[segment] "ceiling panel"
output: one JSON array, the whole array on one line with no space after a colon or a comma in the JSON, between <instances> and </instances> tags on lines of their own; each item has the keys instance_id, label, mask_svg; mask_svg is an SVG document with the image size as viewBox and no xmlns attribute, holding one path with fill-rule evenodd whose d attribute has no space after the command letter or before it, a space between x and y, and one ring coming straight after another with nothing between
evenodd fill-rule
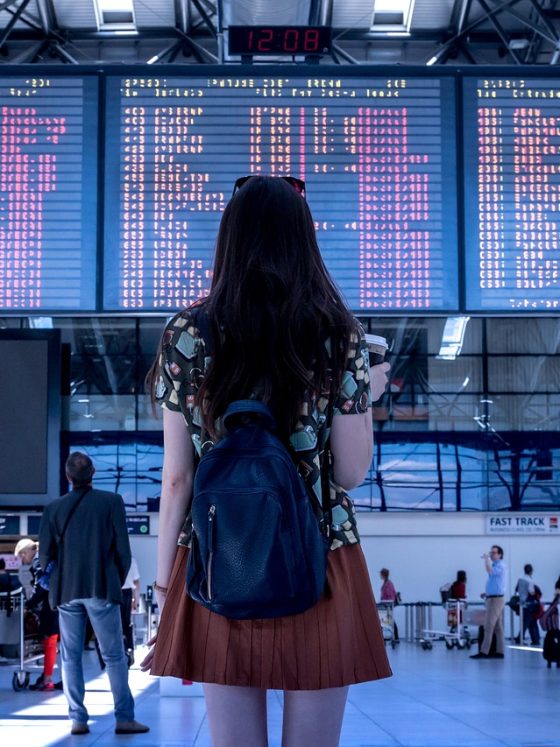
<instances>
[{"instance_id":1,"label":"ceiling panel","mask_svg":"<svg viewBox=\"0 0 560 747\"><path fill-rule=\"evenodd\" d=\"M224 0L223 7L223 25L226 27L230 25L257 25L261 24L280 25L288 24L293 25L307 25L309 16L310 0Z\"/></svg>"},{"instance_id":2,"label":"ceiling panel","mask_svg":"<svg viewBox=\"0 0 560 747\"><path fill-rule=\"evenodd\" d=\"M58 24L60 28L78 28L97 29L97 25L94 8L92 0L53 0L53 4L55 11Z\"/></svg>"},{"instance_id":3,"label":"ceiling panel","mask_svg":"<svg viewBox=\"0 0 560 747\"><path fill-rule=\"evenodd\" d=\"M416 0L413 12L411 28L412 31L429 30L433 29L437 30L446 29L449 25L453 7L455 4L455 0Z\"/></svg>"},{"instance_id":4,"label":"ceiling panel","mask_svg":"<svg viewBox=\"0 0 560 747\"><path fill-rule=\"evenodd\" d=\"M334 0L333 16L332 25L336 28L352 28L369 29L372 23L374 0Z\"/></svg>"},{"instance_id":5,"label":"ceiling panel","mask_svg":"<svg viewBox=\"0 0 560 747\"><path fill-rule=\"evenodd\" d=\"M168 28L175 26L175 19L174 4L173 0L150 0L147 2L144 0L134 0L134 6L137 29L164 27Z\"/></svg>"}]
</instances>

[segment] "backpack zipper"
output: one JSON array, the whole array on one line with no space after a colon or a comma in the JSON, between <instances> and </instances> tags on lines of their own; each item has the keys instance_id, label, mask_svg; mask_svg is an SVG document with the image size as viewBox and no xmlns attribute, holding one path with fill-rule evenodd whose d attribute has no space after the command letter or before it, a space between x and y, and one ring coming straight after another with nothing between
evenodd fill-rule
<instances>
[{"instance_id":1,"label":"backpack zipper","mask_svg":"<svg viewBox=\"0 0 560 747\"><path fill-rule=\"evenodd\" d=\"M208 511L207 524L207 541L208 547L207 574L207 595L208 601L212 601L212 575L213 553L214 548L213 537L214 536L213 527L214 517L216 512L216 508L214 504L211 504Z\"/></svg>"}]
</instances>

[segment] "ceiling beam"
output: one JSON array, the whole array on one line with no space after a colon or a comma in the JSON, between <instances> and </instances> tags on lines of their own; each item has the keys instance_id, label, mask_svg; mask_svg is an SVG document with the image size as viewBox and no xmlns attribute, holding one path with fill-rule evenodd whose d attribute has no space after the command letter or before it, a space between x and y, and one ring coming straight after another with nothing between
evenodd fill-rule
<instances>
[{"instance_id":1,"label":"ceiling beam","mask_svg":"<svg viewBox=\"0 0 560 747\"><path fill-rule=\"evenodd\" d=\"M468 17L472 0L455 0L450 17L449 30L455 35L461 33L465 22Z\"/></svg>"},{"instance_id":2,"label":"ceiling beam","mask_svg":"<svg viewBox=\"0 0 560 747\"><path fill-rule=\"evenodd\" d=\"M343 59L347 62L353 65L358 65L359 61L342 48L337 43L333 42L332 44L332 48L336 55L337 56Z\"/></svg>"},{"instance_id":3,"label":"ceiling beam","mask_svg":"<svg viewBox=\"0 0 560 747\"><path fill-rule=\"evenodd\" d=\"M469 64L476 65L479 63L474 56L473 51L462 39L458 44L458 49L463 55L467 60Z\"/></svg>"},{"instance_id":4,"label":"ceiling beam","mask_svg":"<svg viewBox=\"0 0 560 747\"><path fill-rule=\"evenodd\" d=\"M503 11L520 22L526 27L546 40L553 44L557 43L560 39L559 35L551 24L544 29L536 22L516 11L511 8L508 8Z\"/></svg>"},{"instance_id":5,"label":"ceiling beam","mask_svg":"<svg viewBox=\"0 0 560 747\"><path fill-rule=\"evenodd\" d=\"M466 26L464 24L462 30L446 41L435 53L430 59L430 64L440 64L440 60L445 61L449 55L453 47L460 41L466 41L468 36L469 45L472 41L472 31L486 21L492 21L496 15L502 12L507 8L511 8L522 0L506 0L491 9L489 9L484 0L477 0L481 6L486 6L485 13ZM470 3L467 7L467 11L470 12L472 6ZM468 16L465 16L463 23L468 23Z\"/></svg>"},{"instance_id":6,"label":"ceiling beam","mask_svg":"<svg viewBox=\"0 0 560 747\"><path fill-rule=\"evenodd\" d=\"M36 0L37 9L44 32L48 35L52 29L58 28L56 16L52 0Z\"/></svg>"},{"instance_id":7,"label":"ceiling beam","mask_svg":"<svg viewBox=\"0 0 560 747\"><path fill-rule=\"evenodd\" d=\"M333 0L322 0L321 5L319 21L319 25L328 26L332 26L333 8Z\"/></svg>"},{"instance_id":8,"label":"ceiling beam","mask_svg":"<svg viewBox=\"0 0 560 747\"><path fill-rule=\"evenodd\" d=\"M78 65L79 61L75 58L64 48L62 44L56 42L51 45L51 49L65 64L69 64Z\"/></svg>"},{"instance_id":9,"label":"ceiling beam","mask_svg":"<svg viewBox=\"0 0 560 747\"><path fill-rule=\"evenodd\" d=\"M424 43L434 50L431 61L442 64L464 60L469 64L481 64L480 45L491 45L500 51L503 47L517 65L546 61L545 49L552 65L560 61L560 36L554 14L559 0L454 0L447 28L412 30L409 35L391 36L382 31L370 31L363 28L332 28L335 47L332 58L335 63L364 64L363 53L365 45L371 42L381 42L394 48L410 44L416 56ZM0 9L12 16L5 29L0 29L0 47L7 41L24 40L32 45L48 38L53 43L52 50L66 63L77 64L74 56L67 50L73 45L81 61L80 42L112 42L123 45L125 57L128 45L151 40L161 42L161 50L155 56L160 63L174 61L183 49L201 64L223 64L224 54L223 0L173 0L175 12L174 25L167 28L149 28L127 34L76 28L59 30L55 10L56 0L36 0L38 16L35 20L28 10L29 0L0 0ZM308 0L308 21L328 26L332 21L334 0ZM518 29L513 34L502 19L507 15ZM16 57L26 59L32 55L22 50ZM523 48L515 44L521 35Z\"/></svg>"},{"instance_id":10,"label":"ceiling beam","mask_svg":"<svg viewBox=\"0 0 560 747\"><path fill-rule=\"evenodd\" d=\"M187 0L174 0L175 25L178 30L185 34L189 32L190 28L190 24L189 20L190 14L190 9Z\"/></svg>"},{"instance_id":11,"label":"ceiling beam","mask_svg":"<svg viewBox=\"0 0 560 747\"><path fill-rule=\"evenodd\" d=\"M2 33L0 37L0 49L1 49L10 35L14 26L20 19L30 1L31 0L22 0L21 5L17 9L12 12L12 17L4 28ZM7 5L4 9L8 10L9 13L11 10ZM14 5L11 2L10 5Z\"/></svg>"},{"instance_id":12,"label":"ceiling beam","mask_svg":"<svg viewBox=\"0 0 560 747\"><path fill-rule=\"evenodd\" d=\"M160 63L164 61L173 54L178 52L181 48L183 44L182 40L178 40L173 42L173 43L152 57L148 60L147 64L153 64Z\"/></svg>"},{"instance_id":13,"label":"ceiling beam","mask_svg":"<svg viewBox=\"0 0 560 747\"><path fill-rule=\"evenodd\" d=\"M25 49L6 60L2 64L22 64L33 63L37 58L49 45L49 40L44 40L35 42L31 45L27 45Z\"/></svg>"},{"instance_id":14,"label":"ceiling beam","mask_svg":"<svg viewBox=\"0 0 560 747\"><path fill-rule=\"evenodd\" d=\"M209 14L204 9L200 0L190 0L190 1L197 11L201 17L206 27L210 32L212 36L217 37L217 32Z\"/></svg>"},{"instance_id":15,"label":"ceiling beam","mask_svg":"<svg viewBox=\"0 0 560 747\"><path fill-rule=\"evenodd\" d=\"M522 62L515 49L511 48L511 44L512 39L503 28L495 16L496 15L491 15L491 9L486 0L478 0L479 4L487 14L489 22L493 25L505 48L516 64L520 65Z\"/></svg>"},{"instance_id":16,"label":"ceiling beam","mask_svg":"<svg viewBox=\"0 0 560 747\"><path fill-rule=\"evenodd\" d=\"M540 4L535 0L529 0L532 6L535 13L548 30L550 35L558 41L560 37L556 29L547 16L544 12ZM557 4L556 0L551 1L551 8L548 10L554 11Z\"/></svg>"},{"instance_id":17,"label":"ceiling beam","mask_svg":"<svg viewBox=\"0 0 560 747\"><path fill-rule=\"evenodd\" d=\"M189 36L185 36L183 41L189 48L197 61L202 64L218 64L219 60L218 57L198 43Z\"/></svg>"},{"instance_id":18,"label":"ceiling beam","mask_svg":"<svg viewBox=\"0 0 560 747\"><path fill-rule=\"evenodd\" d=\"M321 9L322 4L321 0L309 0L308 25L313 26L319 25L320 18L322 7Z\"/></svg>"}]
</instances>

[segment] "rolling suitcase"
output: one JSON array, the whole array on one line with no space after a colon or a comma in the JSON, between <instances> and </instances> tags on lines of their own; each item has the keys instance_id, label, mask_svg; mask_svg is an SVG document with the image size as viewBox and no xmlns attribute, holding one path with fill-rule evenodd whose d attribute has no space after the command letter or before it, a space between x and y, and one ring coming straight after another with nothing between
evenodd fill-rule
<instances>
[{"instance_id":1,"label":"rolling suitcase","mask_svg":"<svg viewBox=\"0 0 560 747\"><path fill-rule=\"evenodd\" d=\"M543 657L547 662L547 666L549 669L554 661L557 667L560 667L560 630L556 629L548 630L546 634L543 646Z\"/></svg>"}]
</instances>

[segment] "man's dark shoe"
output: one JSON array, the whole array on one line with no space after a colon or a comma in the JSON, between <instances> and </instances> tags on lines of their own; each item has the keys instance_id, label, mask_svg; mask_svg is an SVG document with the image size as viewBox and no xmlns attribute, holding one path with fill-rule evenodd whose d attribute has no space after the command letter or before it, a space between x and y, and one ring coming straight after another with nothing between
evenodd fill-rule
<instances>
[{"instance_id":1,"label":"man's dark shoe","mask_svg":"<svg viewBox=\"0 0 560 747\"><path fill-rule=\"evenodd\" d=\"M487 658L500 659L504 659L504 654L502 653L496 653L494 654L489 654Z\"/></svg>"},{"instance_id":2,"label":"man's dark shoe","mask_svg":"<svg viewBox=\"0 0 560 747\"><path fill-rule=\"evenodd\" d=\"M488 655L481 652L478 653L473 655L472 655L468 658L475 659L486 659L490 658Z\"/></svg>"},{"instance_id":3,"label":"man's dark shoe","mask_svg":"<svg viewBox=\"0 0 560 747\"><path fill-rule=\"evenodd\" d=\"M89 733L89 728L87 724L82 722L72 721L71 734L74 735L84 735Z\"/></svg>"},{"instance_id":4,"label":"man's dark shoe","mask_svg":"<svg viewBox=\"0 0 560 747\"><path fill-rule=\"evenodd\" d=\"M34 690L39 690L41 689L43 684L44 678L43 674L41 674L36 681L36 682L29 685L29 690L36 691Z\"/></svg>"},{"instance_id":5,"label":"man's dark shoe","mask_svg":"<svg viewBox=\"0 0 560 747\"><path fill-rule=\"evenodd\" d=\"M135 734L146 733L151 729L148 726L134 720L129 722L116 722L115 733L118 734Z\"/></svg>"}]
</instances>

